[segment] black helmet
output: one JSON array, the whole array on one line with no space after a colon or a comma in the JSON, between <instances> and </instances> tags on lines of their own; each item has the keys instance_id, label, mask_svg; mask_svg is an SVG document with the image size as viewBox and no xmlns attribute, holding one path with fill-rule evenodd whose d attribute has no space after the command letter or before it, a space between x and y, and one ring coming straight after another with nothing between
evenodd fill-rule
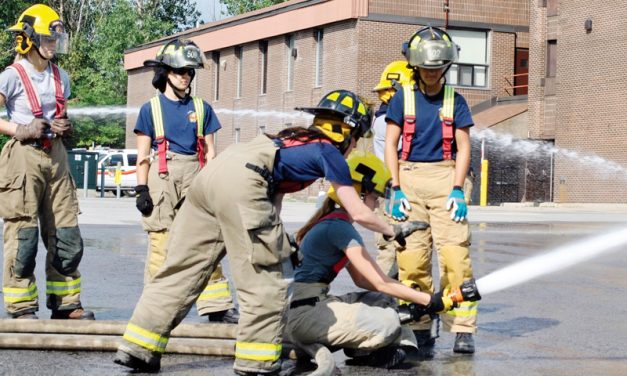
<instances>
[{"instance_id":1,"label":"black helmet","mask_svg":"<svg viewBox=\"0 0 627 376\"><path fill-rule=\"evenodd\" d=\"M205 58L203 53L195 43L186 39L178 39L178 38L168 42L159 49L155 59L151 59L144 61L143 65L146 67L155 67L166 66L172 68L186 68L197 69L205 67Z\"/></svg>"},{"instance_id":2,"label":"black helmet","mask_svg":"<svg viewBox=\"0 0 627 376\"><path fill-rule=\"evenodd\" d=\"M435 27L425 27L414 33L407 43L403 44L403 52L410 66L416 68L435 69L448 67L457 60L459 48L445 31Z\"/></svg>"},{"instance_id":3,"label":"black helmet","mask_svg":"<svg viewBox=\"0 0 627 376\"><path fill-rule=\"evenodd\" d=\"M351 91L343 90L336 90L324 95L316 107L298 107L294 109L313 114L316 117L327 117L337 119L350 126L350 131L347 136L342 130L327 123L318 124L315 120L313 127L317 129L334 141L340 144L350 144L351 136L357 140L362 137L368 137L371 126L371 114L370 110L364 101L358 96Z\"/></svg>"}]
</instances>

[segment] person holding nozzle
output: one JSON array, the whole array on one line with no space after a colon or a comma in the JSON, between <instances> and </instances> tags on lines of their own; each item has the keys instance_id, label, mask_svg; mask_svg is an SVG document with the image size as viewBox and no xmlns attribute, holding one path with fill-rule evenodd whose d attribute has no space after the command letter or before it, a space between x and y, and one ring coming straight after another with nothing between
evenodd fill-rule
<instances>
[{"instance_id":1,"label":"person holding nozzle","mask_svg":"<svg viewBox=\"0 0 627 376\"><path fill-rule=\"evenodd\" d=\"M144 276L145 283L149 283L167 258L166 245L172 223L192 181L207 161L215 158L214 135L221 127L217 117L210 105L199 97L190 96L191 87L196 71L205 67L204 54L193 41L183 39L175 39L165 43L158 52L155 59L145 61L143 66L155 68L152 84L160 93L142 106L135 128L138 150L136 200L136 206L142 214L143 229L148 233L149 241ZM237 323L239 316L234 306L228 282L218 264L196 303L198 314L207 316L210 322Z\"/></svg>"},{"instance_id":2,"label":"person holding nozzle","mask_svg":"<svg viewBox=\"0 0 627 376\"><path fill-rule=\"evenodd\" d=\"M0 133L13 137L5 145L0 156L0 216L4 221L4 243L3 296L5 308L10 317L20 319L37 319L39 295L34 273L40 231L47 253L45 262L47 306L52 312L51 319L94 319L93 312L84 310L81 303L81 275L78 268L83 255L83 243L78 224L79 210L75 184L70 174L67 155L62 139L71 135L73 127L66 115L66 101L71 94L68 74L51 61L56 54L67 53L68 37L59 15L47 5L37 4L25 9L14 26L8 28L15 38L16 61L0 74L0 106L6 106L9 121L0 119Z\"/></svg>"},{"instance_id":3,"label":"person holding nozzle","mask_svg":"<svg viewBox=\"0 0 627 376\"><path fill-rule=\"evenodd\" d=\"M368 133L372 121L367 105L354 93L344 90L335 90L325 95L316 107L296 108L314 115L313 123L309 128L295 127L284 129L275 135L263 134L248 142L231 145L203 168L191 184L186 198L171 227L167 249L168 256L151 283L147 284L131 318L114 361L135 370L157 372L171 331L179 324L201 292L209 277L224 255L228 255L239 302L240 316L236 341L234 370L237 375L290 375L295 371L291 363L281 360L283 332L287 308L287 290L292 271L293 250L280 217L282 201L285 194L301 190L320 178L324 178L331 183L340 201L353 220L370 230L383 233L391 238L402 238L404 227L391 225L378 218L362 201L353 187L349 169L344 157L354 148L357 141Z\"/></svg>"},{"instance_id":4,"label":"person holding nozzle","mask_svg":"<svg viewBox=\"0 0 627 376\"><path fill-rule=\"evenodd\" d=\"M353 218L346 210L332 186L323 205L295 235L303 257L302 263L295 271L293 291L285 335L300 348L307 349L313 344L320 344L336 350L342 348L349 357L351 365L364 365L389 369L397 367L405 360L406 350L417 349L416 339L409 327L402 327L393 297L415 303L411 306L417 320L421 314L435 314L449 311L454 305L446 290L433 295L413 289L386 275L369 254L362 238L353 224ZM391 174L382 161L373 154L355 151L347 159L354 188L366 207L373 211L378 205L378 199L383 196ZM344 266L357 286L370 291L354 292L339 296L329 295L330 285ZM396 241L404 245L404 236L429 228L428 223L408 221L402 223L403 237L397 237Z\"/></svg>"},{"instance_id":5,"label":"person holding nozzle","mask_svg":"<svg viewBox=\"0 0 627 376\"><path fill-rule=\"evenodd\" d=\"M465 99L446 83L445 74L458 55L458 47L446 32L436 27L425 27L414 33L404 47L403 52L413 73L416 85L405 85L390 101L386 116L385 161L391 172L392 182L387 199L386 213L397 221L410 220L430 223L429 231L417 232L408 238L406 249L397 256L400 281L410 287L426 292L434 291L431 259L434 246L437 253L440 275L440 288L459 285L473 277L469 253L470 235L463 185L469 168L471 147L469 130L473 123L470 111ZM456 333L453 352L471 354L475 351L473 335L476 331L477 302L463 302L456 308L443 315L444 328ZM433 356L436 333L431 332L431 318L427 316L413 325L422 357L429 358ZM401 151L397 149L401 139Z\"/></svg>"},{"instance_id":6,"label":"person holding nozzle","mask_svg":"<svg viewBox=\"0 0 627 376\"><path fill-rule=\"evenodd\" d=\"M377 94L381 102L379 109L375 112L372 129L374 154L382 161L384 161L384 152L387 123L385 119L388 106L390 100L398 90L401 90L403 85L409 84L413 82L413 72L407 65L407 61L393 61L387 65L382 73L378 84L373 89ZM376 258L377 263L386 275L396 279L398 275L398 269L396 261L396 253L400 248L397 243L386 241L381 234L375 233L375 240L379 252ZM385 220L384 213L383 201L381 201L381 206L377 212Z\"/></svg>"}]
</instances>

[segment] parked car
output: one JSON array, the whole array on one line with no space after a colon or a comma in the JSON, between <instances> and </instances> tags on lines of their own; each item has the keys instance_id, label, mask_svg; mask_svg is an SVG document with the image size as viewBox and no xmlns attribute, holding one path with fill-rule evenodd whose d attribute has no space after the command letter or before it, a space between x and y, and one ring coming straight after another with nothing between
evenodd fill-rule
<instances>
[{"instance_id":1,"label":"parked car","mask_svg":"<svg viewBox=\"0 0 627 376\"><path fill-rule=\"evenodd\" d=\"M117 187L115 183L115 173L118 163L120 163L121 169L121 181L120 188L122 194L131 197L136 196L135 188L137 184L136 166L137 158L137 149L124 149L122 150L109 150L98 160L97 181L97 191L101 191L101 183L102 169L104 166L104 188L105 192L111 192L116 193Z\"/></svg>"}]
</instances>

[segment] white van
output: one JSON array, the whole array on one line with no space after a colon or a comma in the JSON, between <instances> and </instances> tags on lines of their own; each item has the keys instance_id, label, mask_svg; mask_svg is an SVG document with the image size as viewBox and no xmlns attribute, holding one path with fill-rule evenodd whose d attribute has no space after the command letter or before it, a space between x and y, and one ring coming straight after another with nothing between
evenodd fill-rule
<instances>
[{"instance_id":1,"label":"white van","mask_svg":"<svg viewBox=\"0 0 627 376\"><path fill-rule=\"evenodd\" d=\"M101 183L102 169L104 165L104 190L116 193L117 187L114 180L115 176L116 167L119 161L121 168L121 194L133 197L136 195L135 188L137 184L136 164L137 160L137 149L124 149L122 150L106 150L101 156L98 162L97 177L97 191L101 191Z\"/></svg>"}]
</instances>

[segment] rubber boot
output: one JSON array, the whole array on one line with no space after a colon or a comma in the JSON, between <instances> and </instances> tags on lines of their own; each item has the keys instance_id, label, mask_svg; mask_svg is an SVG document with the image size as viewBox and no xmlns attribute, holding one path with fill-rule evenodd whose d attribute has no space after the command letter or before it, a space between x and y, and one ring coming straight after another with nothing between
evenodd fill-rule
<instances>
[{"instance_id":1,"label":"rubber boot","mask_svg":"<svg viewBox=\"0 0 627 376\"><path fill-rule=\"evenodd\" d=\"M397 346L388 346L372 351L368 355L360 356L355 356L354 358L346 360L346 364L356 366L365 366L389 369L395 368L405 361L407 354L403 349Z\"/></svg>"},{"instance_id":2,"label":"rubber boot","mask_svg":"<svg viewBox=\"0 0 627 376\"><path fill-rule=\"evenodd\" d=\"M56 310L52 311L51 319L72 320L95 320L95 314L91 311L85 310L81 308L70 310Z\"/></svg>"},{"instance_id":3,"label":"rubber boot","mask_svg":"<svg viewBox=\"0 0 627 376\"><path fill-rule=\"evenodd\" d=\"M158 373L160 369L160 360L148 363L122 350L118 350L114 359L114 363L127 367L131 369L135 372L148 373Z\"/></svg>"},{"instance_id":4,"label":"rubber boot","mask_svg":"<svg viewBox=\"0 0 627 376\"><path fill-rule=\"evenodd\" d=\"M242 376L292 376L296 374L296 369L297 365L295 360L285 358L281 358L279 362L281 367L274 371L267 373L254 372L250 371L246 371L234 370L234 374Z\"/></svg>"},{"instance_id":5,"label":"rubber boot","mask_svg":"<svg viewBox=\"0 0 627 376\"><path fill-rule=\"evenodd\" d=\"M12 315L10 316L14 319L38 319L38 317L35 312L24 312L20 313Z\"/></svg>"},{"instance_id":6,"label":"rubber boot","mask_svg":"<svg viewBox=\"0 0 627 376\"><path fill-rule=\"evenodd\" d=\"M434 356L435 339L432 335L432 332L429 328L424 330L413 330L415 336L418 347L416 354L418 360L432 359Z\"/></svg>"},{"instance_id":7,"label":"rubber boot","mask_svg":"<svg viewBox=\"0 0 627 376\"><path fill-rule=\"evenodd\" d=\"M472 333L457 333L453 350L456 353L469 354L473 354L475 351L475 347L473 335Z\"/></svg>"},{"instance_id":8,"label":"rubber boot","mask_svg":"<svg viewBox=\"0 0 627 376\"><path fill-rule=\"evenodd\" d=\"M233 324L237 324L239 320L239 314L237 309L234 308L223 311L208 313L207 315L209 322L219 322Z\"/></svg>"}]
</instances>

